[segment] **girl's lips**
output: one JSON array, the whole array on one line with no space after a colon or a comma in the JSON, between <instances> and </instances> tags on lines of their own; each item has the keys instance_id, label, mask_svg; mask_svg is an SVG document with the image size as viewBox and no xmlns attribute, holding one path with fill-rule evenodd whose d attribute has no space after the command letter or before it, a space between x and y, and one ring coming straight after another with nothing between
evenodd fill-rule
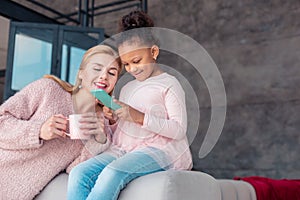
<instances>
[{"instance_id":1,"label":"girl's lips","mask_svg":"<svg viewBox=\"0 0 300 200\"><path fill-rule=\"evenodd\" d=\"M141 74L143 72L141 71L132 75L137 76Z\"/></svg>"}]
</instances>

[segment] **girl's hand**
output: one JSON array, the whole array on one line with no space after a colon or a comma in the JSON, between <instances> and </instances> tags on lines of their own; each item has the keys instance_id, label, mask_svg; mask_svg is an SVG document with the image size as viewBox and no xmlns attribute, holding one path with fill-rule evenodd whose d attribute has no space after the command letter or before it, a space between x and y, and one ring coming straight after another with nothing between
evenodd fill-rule
<instances>
[{"instance_id":1,"label":"girl's hand","mask_svg":"<svg viewBox=\"0 0 300 200\"><path fill-rule=\"evenodd\" d=\"M111 124L117 123L115 122L119 119L118 118L116 114L114 114L113 110L112 110L109 108L105 106L103 108L104 117L108 119L110 124L113 125Z\"/></svg>"},{"instance_id":2,"label":"girl's hand","mask_svg":"<svg viewBox=\"0 0 300 200\"><path fill-rule=\"evenodd\" d=\"M114 98L114 102L120 105L121 107L121 108L113 112L117 115L118 118L128 121L137 123L143 125L144 117L144 113L141 112L124 103L119 101L115 99Z\"/></svg>"},{"instance_id":3,"label":"girl's hand","mask_svg":"<svg viewBox=\"0 0 300 200\"><path fill-rule=\"evenodd\" d=\"M104 132L104 119L101 115L100 113L95 114L97 113L89 112L91 113L86 113L82 114L80 119L79 121L80 125L79 127L83 132L84 134L89 135L93 135L96 141L100 143L105 143L106 141L106 136Z\"/></svg>"},{"instance_id":4,"label":"girl's hand","mask_svg":"<svg viewBox=\"0 0 300 200\"><path fill-rule=\"evenodd\" d=\"M61 114L59 114L51 117L42 125L40 133L40 138L44 140L50 140L61 137L66 137L67 122L67 118Z\"/></svg>"}]
</instances>

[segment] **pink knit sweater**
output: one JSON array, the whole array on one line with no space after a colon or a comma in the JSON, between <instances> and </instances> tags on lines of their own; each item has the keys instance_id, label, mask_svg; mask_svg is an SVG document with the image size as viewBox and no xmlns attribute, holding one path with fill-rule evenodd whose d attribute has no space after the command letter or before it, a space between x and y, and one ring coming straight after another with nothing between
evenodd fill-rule
<instances>
[{"instance_id":1,"label":"pink knit sweater","mask_svg":"<svg viewBox=\"0 0 300 200\"><path fill-rule=\"evenodd\" d=\"M83 145L81 141L70 140L69 138L62 138L46 141L42 141L39 137L41 125L50 117L55 114L62 114L67 116L73 112L72 99L70 94L63 89L55 82L49 79L40 79L30 84L1 105L0 110L0 199L11 200L32 200L47 184L47 183L59 173L67 168L80 155Z\"/></svg>"}]
</instances>

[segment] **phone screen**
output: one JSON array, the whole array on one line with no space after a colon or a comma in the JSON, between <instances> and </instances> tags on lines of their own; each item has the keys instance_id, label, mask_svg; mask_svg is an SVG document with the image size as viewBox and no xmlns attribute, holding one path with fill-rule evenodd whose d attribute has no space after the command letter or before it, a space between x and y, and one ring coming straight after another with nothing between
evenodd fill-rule
<instances>
[{"instance_id":1,"label":"phone screen","mask_svg":"<svg viewBox=\"0 0 300 200\"><path fill-rule=\"evenodd\" d=\"M101 89L95 89L97 90L92 90L90 91L93 96L94 96L107 107L113 110L117 110L118 109L122 107L114 102L113 101L112 97L105 91Z\"/></svg>"}]
</instances>

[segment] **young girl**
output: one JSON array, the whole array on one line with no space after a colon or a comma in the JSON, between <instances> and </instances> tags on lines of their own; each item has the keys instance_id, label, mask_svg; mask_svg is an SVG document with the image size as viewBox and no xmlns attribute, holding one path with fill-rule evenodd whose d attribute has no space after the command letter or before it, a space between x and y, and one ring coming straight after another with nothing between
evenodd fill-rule
<instances>
[{"instance_id":1,"label":"young girl","mask_svg":"<svg viewBox=\"0 0 300 200\"><path fill-rule=\"evenodd\" d=\"M122 18L121 25L121 30L124 31L118 41L118 48L121 60L126 69L135 79L124 86L121 91L120 96L120 101L115 100L122 107L115 111L112 116L108 111L106 115L112 123L116 115L118 120L116 129L113 135L112 144L110 149L92 159L82 163L72 170L69 177L68 194L68 200L85 199L94 200L98 199L105 200L116 200L120 192L129 182L138 177L163 170L172 169L180 170L191 169L192 165L191 155L186 135L187 121L184 91L177 80L172 76L162 71L156 61L159 54L159 49L155 42L154 38L149 30L139 29L141 27L152 27L154 22L144 13L139 11L135 11Z\"/></svg>"},{"instance_id":2,"label":"young girl","mask_svg":"<svg viewBox=\"0 0 300 200\"><path fill-rule=\"evenodd\" d=\"M10 98L0 106L0 199L16 199L31 200L58 174L69 166L69 169L77 163L86 159L90 156L80 140L72 140L66 136L67 128L67 118L70 114L77 113L82 113L82 127L86 134L90 134L96 137L87 142L88 145L94 144L101 147L106 140L106 136L103 133L103 125L100 120L101 116L95 114L95 110L102 114L102 107L89 92L92 89L101 88L109 92L113 90L121 68L120 61L116 61L117 53L108 46L98 45L88 50L84 55L77 78L75 87L53 76L49 75L30 84Z\"/></svg>"}]
</instances>

